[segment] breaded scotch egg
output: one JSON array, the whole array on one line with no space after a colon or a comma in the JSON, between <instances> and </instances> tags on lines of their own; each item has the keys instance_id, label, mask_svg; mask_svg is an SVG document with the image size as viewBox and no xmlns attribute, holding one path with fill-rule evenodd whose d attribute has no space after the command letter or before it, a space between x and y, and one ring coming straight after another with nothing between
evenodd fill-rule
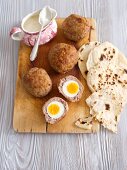
<instances>
[{"instance_id":1,"label":"breaded scotch egg","mask_svg":"<svg viewBox=\"0 0 127 170\"><path fill-rule=\"evenodd\" d=\"M56 71L60 73L65 73L72 69L77 63L78 61L78 53L75 47L71 45L63 43L59 43L55 45L50 49L48 56L49 62L52 68Z\"/></svg>"},{"instance_id":2,"label":"breaded scotch egg","mask_svg":"<svg viewBox=\"0 0 127 170\"><path fill-rule=\"evenodd\" d=\"M59 84L58 87L59 92L66 98L70 101L73 102L79 101L82 96L84 88L84 87L80 81L75 77L70 75L71 76L66 76L65 78L61 79Z\"/></svg>"},{"instance_id":3,"label":"breaded scotch egg","mask_svg":"<svg viewBox=\"0 0 127 170\"><path fill-rule=\"evenodd\" d=\"M78 41L84 38L88 35L90 30L90 26L89 21L85 18L75 14L71 14L71 15L67 17L64 21L62 25L63 32L66 38L77 42Z\"/></svg>"},{"instance_id":4,"label":"breaded scotch egg","mask_svg":"<svg viewBox=\"0 0 127 170\"><path fill-rule=\"evenodd\" d=\"M49 124L53 124L57 122L63 118L66 114L66 113L68 110L68 106L67 102L62 99L63 98L58 97L54 97L50 99L44 104L44 105L42 109L45 116L46 122L51 123Z\"/></svg>"},{"instance_id":5,"label":"breaded scotch egg","mask_svg":"<svg viewBox=\"0 0 127 170\"><path fill-rule=\"evenodd\" d=\"M36 97L43 97L45 96L51 91L52 87L52 82L48 74L44 69L35 67L33 68L31 68L23 77L23 84L27 91L31 94Z\"/></svg>"}]
</instances>

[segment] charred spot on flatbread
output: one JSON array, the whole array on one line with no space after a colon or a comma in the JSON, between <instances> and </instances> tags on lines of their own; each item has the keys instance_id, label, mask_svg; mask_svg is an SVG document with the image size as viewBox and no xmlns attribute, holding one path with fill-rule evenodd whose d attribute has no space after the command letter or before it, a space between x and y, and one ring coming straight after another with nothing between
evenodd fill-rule
<instances>
[{"instance_id":1,"label":"charred spot on flatbread","mask_svg":"<svg viewBox=\"0 0 127 170\"><path fill-rule=\"evenodd\" d=\"M85 73L87 76L88 71L86 69Z\"/></svg>"},{"instance_id":2,"label":"charred spot on flatbread","mask_svg":"<svg viewBox=\"0 0 127 170\"><path fill-rule=\"evenodd\" d=\"M115 54L115 49L113 49L113 53Z\"/></svg>"},{"instance_id":3,"label":"charred spot on flatbread","mask_svg":"<svg viewBox=\"0 0 127 170\"><path fill-rule=\"evenodd\" d=\"M105 104L105 110L110 110L110 105L109 104Z\"/></svg>"},{"instance_id":4,"label":"charred spot on flatbread","mask_svg":"<svg viewBox=\"0 0 127 170\"><path fill-rule=\"evenodd\" d=\"M127 69L124 69L124 71L127 75Z\"/></svg>"},{"instance_id":5,"label":"charred spot on flatbread","mask_svg":"<svg viewBox=\"0 0 127 170\"><path fill-rule=\"evenodd\" d=\"M103 54L101 54L100 61L102 61L106 56Z\"/></svg>"},{"instance_id":6,"label":"charred spot on flatbread","mask_svg":"<svg viewBox=\"0 0 127 170\"><path fill-rule=\"evenodd\" d=\"M85 49L83 48L81 48L80 51L81 52Z\"/></svg>"}]
</instances>

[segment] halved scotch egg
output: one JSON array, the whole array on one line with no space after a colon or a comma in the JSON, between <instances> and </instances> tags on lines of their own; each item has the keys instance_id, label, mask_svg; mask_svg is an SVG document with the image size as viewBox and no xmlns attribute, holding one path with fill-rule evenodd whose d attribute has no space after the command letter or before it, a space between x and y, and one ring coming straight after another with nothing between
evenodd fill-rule
<instances>
[{"instance_id":1,"label":"halved scotch egg","mask_svg":"<svg viewBox=\"0 0 127 170\"><path fill-rule=\"evenodd\" d=\"M45 116L46 122L51 123L49 124L53 124L60 120L65 116L67 111L68 111L68 106L67 102L62 99L63 98L58 97L54 97L50 99L44 104L43 108L43 112Z\"/></svg>"},{"instance_id":2,"label":"halved scotch egg","mask_svg":"<svg viewBox=\"0 0 127 170\"><path fill-rule=\"evenodd\" d=\"M84 87L80 81L75 77L70 75L71 76L66 76L65 78L61 79L59 84L58 87L59 92L66 98L70 101L73 102L79 101L82 96L84 88Z\"/></svg>"}]
</instances>

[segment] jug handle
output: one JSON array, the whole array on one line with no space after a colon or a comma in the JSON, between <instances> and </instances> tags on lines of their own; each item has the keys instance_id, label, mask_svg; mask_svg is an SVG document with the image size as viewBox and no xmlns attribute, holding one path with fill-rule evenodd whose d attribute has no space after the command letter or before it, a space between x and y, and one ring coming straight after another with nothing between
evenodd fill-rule
<instances>
[{"instance_id":1,"label":"jug handle","mask_svg":"<svg viewBox=\"0 0 127 170\"><path fill-rule=\"evenodd\" d=\"M15 40L19 41L23 39L24 33L21 28L17 27L13 27L11 31L10 32L10 37L14 40Z\"/></svg>"}]
</instances>

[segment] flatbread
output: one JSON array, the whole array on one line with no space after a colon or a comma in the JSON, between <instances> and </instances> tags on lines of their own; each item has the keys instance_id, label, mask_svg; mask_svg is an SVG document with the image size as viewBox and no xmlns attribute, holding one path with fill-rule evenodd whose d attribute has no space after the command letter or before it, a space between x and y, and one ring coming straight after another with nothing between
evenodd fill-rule
<instances>
[{"instance_id":1,"label":"flatbread","mask_svg":"<svg viewBox=\"0 0 127 170\"><path fill-rule=\"evenodd\" d=\"M95 117L103 126L112 131L116 133L117 131L117 125L119 121L120 117L120 111L121 113L123 102L122 104L123 99L119 93L114 90L113 90L109 88L101 90L95 92L86 99L86 102L92 111L91 113L93 117L94 115Z\"/></svg>"},{"instance_id":2,"label":"flatbread","mask_svg":"<svg viewBox=\"0 0 127 170\"><path fill-rule=\"evenodd\" d=\"M84 44L84 45L80 47L79 52L78 50L79 56L78 65L81 72L84 78L86 79L87 71L86 64L88 57L88 56L91 51L91 50L100 45L100 42L96 41L92 42L91 42L87 44Z\"/></svg>"},{"instance_id":3,"label":"flatbread","mask_svg":"<svg viewBox=\"0 0 127 170\"><path fill-rule=\"evenodd\" d=\"M125 69L118 67L112 67L111 65L105 69L104 67L98 64L99 65L92 67L94 68L91 68L87 75L87 83L92 92L100 90L104 88L106 87L104 86L113 86L113 87L117 84L121 84L121 86L126 85L127 72L126 74Z\"/></svg>"},{"instance_id":4,"label":"flatbread","mask_svg":"<svg viewBox=\"0 0 127 170\"><path fill-rule=\"evenodd\" d=\"M96 119L106 128L116 133L117 131L117 125L120 119L120 113L123 107L127 102L127 60L126 58L115 46L108 42L105 42L101 44L98 41L95 45L95 42L92 42L88 45L83 45L79 50L79 58L78 65L81 72L83 76L87 81L88 86L92 93L86 100L86 102L90 109L90 113L91 117L87 119L82 118L84 119L79 118L75 123L78 127L86 129L87 128L92 128L91 123L89 120L92 121L92 119Z\"/></svg>"},{"instance_id":5,"label":"flatbread","mask_svg":"<svg viewBox=\"0 0 127 170\"><path fill-rule=\"evenodd\" d=\"M119 51L118 62L119 67L122 68L127 69L127 59L123 53Z\"/></svg>"},{"instance_id":6,"label":"flatbread","mask_svg":"<svg viewBox=\"0 0 127 170\"><path fill-rule=\"evenodd\" d=\"M92 132L96 132L96 131L93 126L93 122L95 124L99 122L96 120L95 120L94 116L90 115L87 117L83 118L79 118L75 123L76 126L83 129L87 130L91 130Z\"/></svg>"},{"instance_id":7,"label":"flatbread","mask_svg":"<svg viewBox=\"0 0 127 170\"><path fill-rule=\"evenodd\" d=\"M104 65L102 66L111 64L113 65L118 63L118 50L115 46L108 42L105 42L103 43L97 47L96 47L92 50L91 51L88 56L88 59L86 63L87 70L89 71L90 69L91 68L98 64L102 65Z\"/></svg>"},{"instance_id":8,"label":"flatbread","mask_svg":"<svg viewBox=\"0 0 127 170\"><path fill-rule=\"evenodd\" d=\"M88 119L86 118L82 119L84 118L79 118L75 123L75 125L83 129L86 129L91 130L92 129L92 125L91 121L92 123L92 119L90 116L90 120L88 117Z\"/></svg>"},{"instance_id":9,"label":"flatbread","mask_svg":"<svg viewBox=\"0 0 127 170\"><path fill-rule=\"evenodd\" d=\"M119 90L120 86L124 92L123 94L126 99L127 99L127 59L123 56L125 55L119 55L118 60L119 58L119 63L117 65L111 64L104 65L98 64L91 68L87 74L87 82L88 86L92 92L100 90L106 88L110 86L112 86L112 88L118 87Z\"/></svg>"},{"instance_id":10,"label":"flatbread","mask_svg":"<svg viewBox=\"0 0 127 170\"><path fill-rule=\"evenodd\" d=\"M110 67L105 67L99 64L95 66L90 69L87 75L87 83L89 88L92 92L100 90L111 83L111 85L114 81L113 82L114 70L116 70Z\"/></svg>"}]
</instances>

